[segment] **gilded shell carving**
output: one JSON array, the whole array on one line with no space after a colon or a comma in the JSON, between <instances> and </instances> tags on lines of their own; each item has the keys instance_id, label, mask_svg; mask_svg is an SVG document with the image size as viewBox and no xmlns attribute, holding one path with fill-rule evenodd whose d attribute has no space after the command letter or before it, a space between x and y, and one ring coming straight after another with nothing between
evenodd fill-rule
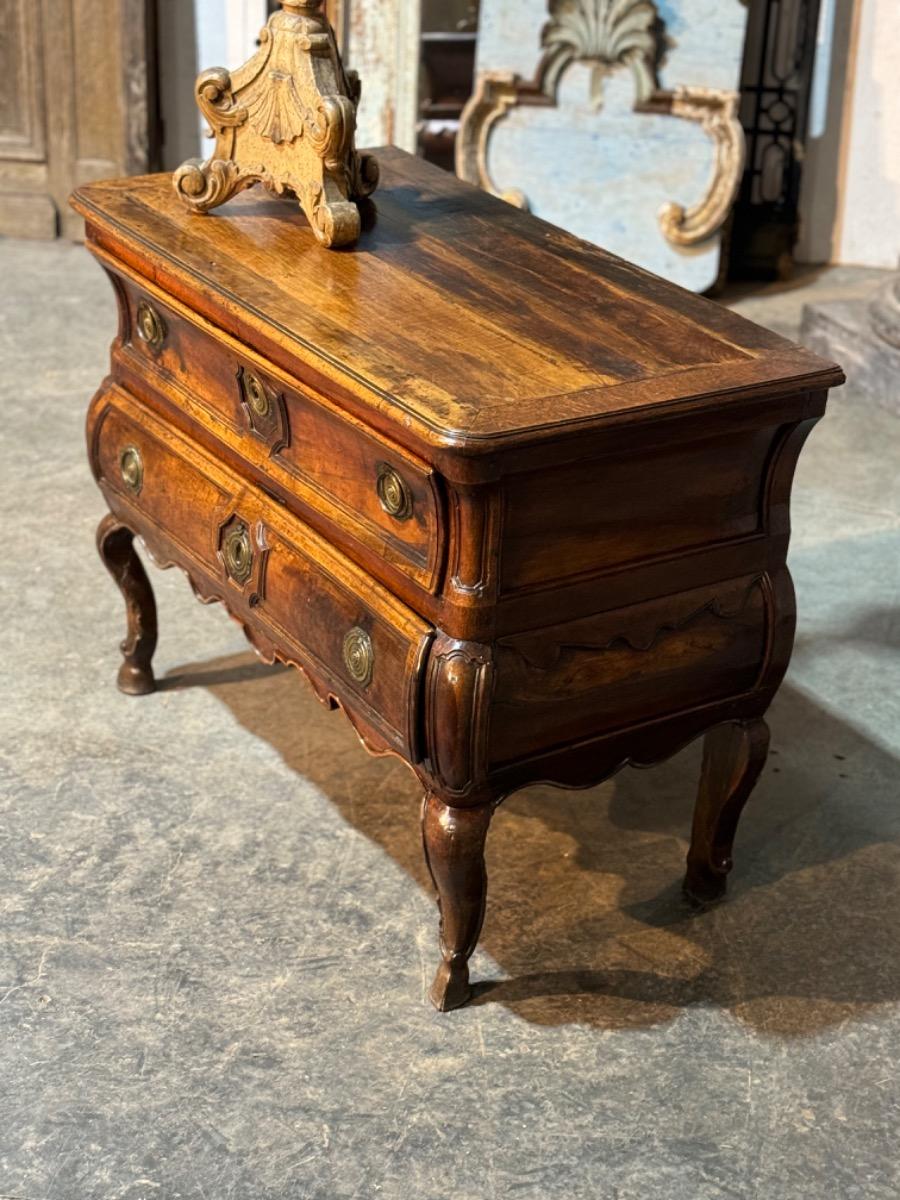
<instances>
[{"instance_id":1,"label":"gilded shell carving","mask_svg":"<svg viewBox=\"0 0 900 1200\"><path fill-rule=\"evenodd\" d=\"M248 93L245 100L249 123L261 136L270 140L277 145L293 142L304 133L305 115L291 75L274 70L258 81L252 93Z\"/></svg>"},{"instance_id":2,"label":"gilded shell carving","mask_svg":"<svg viewBox=\"0 0 900 1200\"><path fill-rule=\"evenodd\" d=\"M545 48L559 47L569 50L573 56L584 59L596 58L608 63L624 62L630 54L637 53L650 58L655 52L654 25L657 19L655 5L649 0L552 0L549 10L551 19L545 26L542 35L542 42Z\"/></svg>"}]
</instances>

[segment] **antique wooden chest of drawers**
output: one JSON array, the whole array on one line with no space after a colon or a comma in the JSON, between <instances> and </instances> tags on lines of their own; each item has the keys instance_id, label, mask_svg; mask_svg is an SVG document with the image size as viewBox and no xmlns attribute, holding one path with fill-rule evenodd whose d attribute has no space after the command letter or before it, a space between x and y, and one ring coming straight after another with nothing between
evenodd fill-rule
<instances>
[{"instance_id":1,"label":"antique wooden chest of drawers","mask_svg":"<svg viewBox=\"0 0 900 1200\"><path fill-rule=\"evenodd\" d=\"M152 691L156 620L152 591L132 545L138 534L158 564L183 567L200 598L219 600L239 619L259 653L300 667L323 701L344 710L370 751L401 756L423 782L423 839L441 910L441 958L431 997L440 1008L456 1007L469 997L468 961L479 934L485 907L484 843L493 808L513 790L540 780L577 788L600 782L626 764L648 765L707 735L686 883L688 895L705 902L723 893L738 817L766 757L768 736L763 717L790 659L796 611L787 563L791 477L804 440L842 377L838 368L707 301L686 293L393 149L380 151L382 185L358 246L325 252L293 205L248 192L208 217L187 214L164 175L85 186L75 196L92 251L112 278L121 311L110 374L89 407L89 458L110 510L99 529L100 552L126 598L128 627L118 684L130 694Z\"/></svg>"}]
</instances>

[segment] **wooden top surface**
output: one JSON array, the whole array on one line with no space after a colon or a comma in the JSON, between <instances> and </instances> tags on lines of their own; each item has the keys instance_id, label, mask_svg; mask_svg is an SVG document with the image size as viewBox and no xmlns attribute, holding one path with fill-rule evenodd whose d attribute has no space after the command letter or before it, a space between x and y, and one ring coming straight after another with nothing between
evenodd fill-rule
<instances>
[{"instance_id":1,"label":"wooden top surface","mask_svg":"<svg viewBox=\"0 0 900 1200\"><path fill-rule=\"evenodd\" d=\"M374 198L375 213L357 246L337 252L320 248L295 204L253 188L207 216L190 215L175 195L169 174L85 185L72 201L88 221L92 238L115 255L130 249L149 278L176 279L206 316L239 315L247 337L275 341L435 443L490 445L618 419L642 418L652 409L715 397L766 396L841 383L840 369L708 300L695 296L505 203L398 149L377 150L383 180Z\"/></svg>"}]
</instances>

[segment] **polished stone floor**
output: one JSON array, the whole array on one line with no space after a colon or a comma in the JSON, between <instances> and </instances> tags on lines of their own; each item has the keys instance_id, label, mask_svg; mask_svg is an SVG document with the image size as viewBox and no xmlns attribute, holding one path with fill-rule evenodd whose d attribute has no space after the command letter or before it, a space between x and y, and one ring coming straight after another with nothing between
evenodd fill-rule
<instances>
[{"instance_id":1,"label":"polished stone floor","mask_svg":"<svg viewBox=\"0 0 900 1200\"><path fill-rule=\"evenodd\" d=\"M324 711L295 674L259 664L221 610L199 608L178 572L154 573L161 614L158 694L129 700L114 689L123 616L120 598L94 555L93 530L104 509L86 466L81 431L86 401L103 374L115 313L108 285L80 247L2 243L0 483L6 538L0 563L0 1192L2 1200L882 1200L900 1195L900 421L848 386L810 440L798 472L792 557L801 613L795 662L771 714L775 749L740 831L730 902L697 916L677 897L698 765L696 746L666 764L576 795L536 788L511 800L495 821L489 852L491 902L474 975L487 983L473 1007L440 1017L424 1001L435 958L435 914L419 851L417 786L400 764L366 757L342 717ZM804 300L873 287L875 273L835 271L739 300L749 315L792 331Z\"/></svg>"}]
</instances>

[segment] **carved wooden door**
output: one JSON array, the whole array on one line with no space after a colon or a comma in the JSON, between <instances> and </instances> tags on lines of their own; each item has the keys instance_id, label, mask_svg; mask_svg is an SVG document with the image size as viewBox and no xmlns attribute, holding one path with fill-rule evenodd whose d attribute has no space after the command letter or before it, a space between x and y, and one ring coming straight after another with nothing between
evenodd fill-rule
<instances>
[{"instance_id":1,"label":"carved wooden door","mask_svg":"<svg viewBox=\"0 0 900 1200\"><path fill-rule=\"evenodd\" d=\"M154 42L149 0L4 0L4 26L0 35L0 235L44 238L81 235L81 221L69 209L66 201L74 185L94 179L148 170L153 164L156 144Z\"/></svg>"}]
</instances>

